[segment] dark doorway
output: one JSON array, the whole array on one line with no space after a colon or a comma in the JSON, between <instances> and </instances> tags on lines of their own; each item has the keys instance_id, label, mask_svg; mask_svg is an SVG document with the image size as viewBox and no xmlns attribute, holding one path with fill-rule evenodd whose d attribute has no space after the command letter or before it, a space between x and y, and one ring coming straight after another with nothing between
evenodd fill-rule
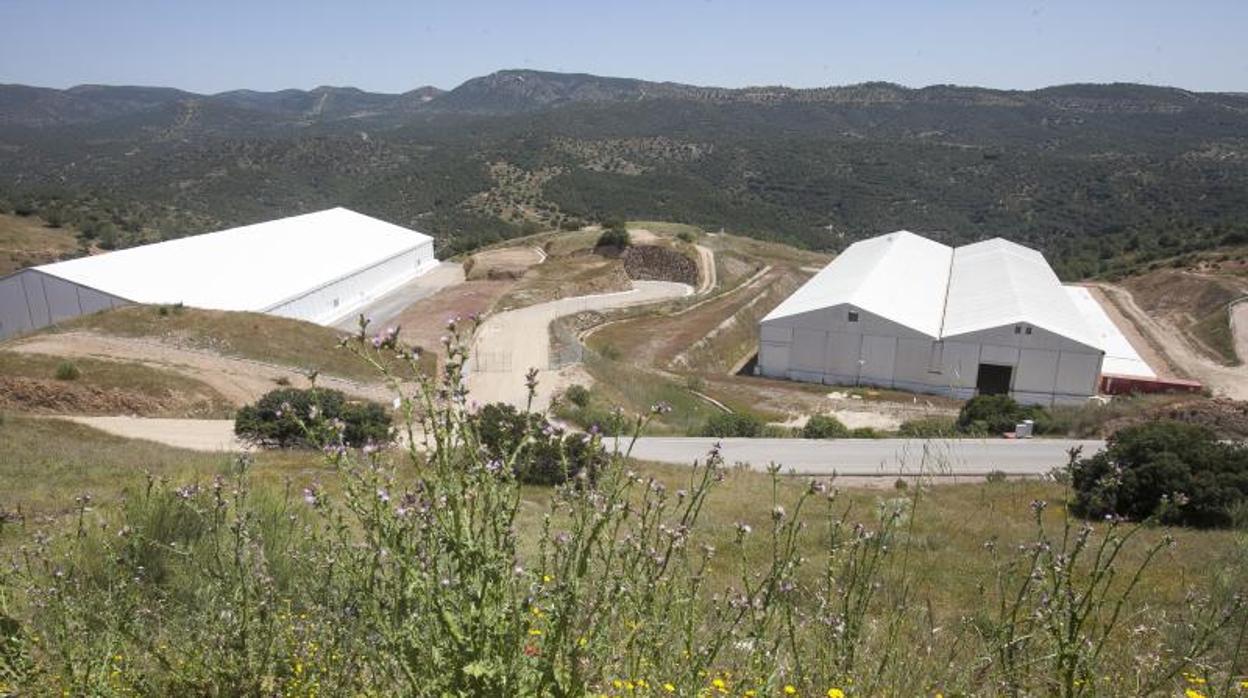
<instances>
[{"instance_id":1,"label":"dark doorway","mask_svg":"<svg viewBox=\"0 0 1248 698\"><path fill-rule=\"evenodd\" d=\"M978 395L994 395L1009 394L1012 372L1012 366L988 364L980 364L979 366L976 386Z\"/></svg>"}]
</instances>

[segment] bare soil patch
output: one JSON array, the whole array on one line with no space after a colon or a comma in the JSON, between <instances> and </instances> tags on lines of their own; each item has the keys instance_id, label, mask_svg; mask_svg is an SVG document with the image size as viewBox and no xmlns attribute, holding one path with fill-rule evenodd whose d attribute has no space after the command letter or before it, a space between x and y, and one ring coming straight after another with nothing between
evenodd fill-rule
<instances>
[{"instance_id":1,"label":"bare soil patch","mask_svg":"<svg viewBox=\"0 0 1248 698\"><path fill-rule=\"evenodd\" d=\"M401 328L401 337L405 344L418 346L441 357L445 356L445 347L440 339L447 333L446 322L454 317L467 318L473 315L483 315L493 307L501 297L514 287L515 281L499 280L476 280L463 283L446 289L420 300L404 309L392 323Z\"/></svg>"},{"instance_id":2,"label":"bare soil patch","mask_svg":"<svg viewBox=\"0 0 1248 698\"><path fill-rule=\"evenodd\" d=\"M469 281L486 279L493 280L520 279L529 269L543 262L543 255L531 247L509 247L482 251L472 255L464 264L466 277Z\"/></svg>"}]
</instances>

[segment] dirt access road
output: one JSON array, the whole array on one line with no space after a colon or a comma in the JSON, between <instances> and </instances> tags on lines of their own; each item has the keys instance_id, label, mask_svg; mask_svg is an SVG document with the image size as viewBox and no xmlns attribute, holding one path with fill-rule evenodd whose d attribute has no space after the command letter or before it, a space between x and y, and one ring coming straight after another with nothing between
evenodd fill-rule
<instances>
[{"instance_id":1,"label":"dirt access road","mask_svg":"<svg viewBox=\"0 0 1248 698\"><path fill-rule=\"evenodd\" d=\"M1200 381L1215 394L1238 400L1248 400L1248 368L1224 366L1207 358L1187 341L1181 331L1162 320L1155 319L1141 309L1128 290L1117 285L1101 283L1094 285L1111 301L1107 309L1115 320L1124 317L1144 336L1149 344L1164 357L1166 363ZM1247 324L1242 317L1238 322L1234 316L1241 311L1242 304L1235 307L1232 317L1232 328L1243 327ZM1236 328L1237 350L1243 340L1243 332ZM1169 372L1165 366L1152 366L1161 373ZM1145 355L1151 366L1153 357Z\"/></svg>"},{"instance_id":2,"label":"dirt access road","mask_svg":"<svg viewBox=\"0 0 1248 698\"><path fill-rule=\"evenodd\" d=\"M557 318L589 310L600 311L668 300L689 295L694 291L685 284L651 281L635 281L631 291L566 298L495 314L487 318L478 329L475 337L469 374L469 393L478 403L505 402L522 408L527 401L526 374L531 367L539 370L539 384L535 409L545 409L556 392L564 387L560 372L549 370L550 341L548 325Z\"/></svg>"},{"instance_id":3,"label":"dirt access road","mask_svg":"<svg viewBox=\"0 0 1248 698\"><path fill-rule=\"evenodd\" d=\"M282 379L297 387L307 386L307 377L299 370L292 367L218 354L210 351L176 346L149 339L116 337L88 332L68 332L35 336L6 345L5 350L70 358L92 358L141 364L173 371L199 380L213 388L232 403L240 405L252 402L278 386L278 381ZM356 397L388 403L393 396L387 388L380 384L369 385L326 375L318 376L317 384L321 387L335 389Z\"/></svg>"}]
</instances>

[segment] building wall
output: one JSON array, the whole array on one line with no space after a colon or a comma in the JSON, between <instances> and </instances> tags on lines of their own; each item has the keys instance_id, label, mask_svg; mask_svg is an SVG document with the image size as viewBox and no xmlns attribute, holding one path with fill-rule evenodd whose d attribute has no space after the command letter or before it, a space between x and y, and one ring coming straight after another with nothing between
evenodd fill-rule
<instances>
[{"instance_id":1,"label":"building wall","mask_svg":"<svg viewBox=\"0 0 1248 698\"><path fill-rule=\"evenodd\" d=\"M295 297L282 302L264 311L271 314L323 324L329 324L355 312L361 307L432 268L438 262L434 257L432 240L420 246Z\"/></svg>"},{"instance_id":2,"label":"building wall","mask_svg":"<svg viewBox=\"0 0 1248 698\"><path fill-rule=\"evenodd\" d=\"M847 322L850 306L835 307L765 322L760 327L759 373L765 376L836 385L867 385L968 398L975 394L980 363L1012 366L1011 395L1020 402L1038 404L1079 402L1096 393L1104 353L1036 327L1020 324L1017 334L1013 325L937 340L857 308L859 323Z\"/></svg>"},{"instance_id":3,"label":"building wall","mask_svg":"<svg viewBox=\"0 0 1248 698\"><path fill-rule=\"evenodd\" d=\"M0 340L32 331L81 315L131 304L127 300L86 287L31 269L25 269L0 279Z\"/></svg>"},{"instance_id":4,"label":"building wall","mask_svg":"<svg viewBox=\"0 0 1248 698\"><path fill-rule=\"evenodd\" d=\"M766 376L832 384L852 384L877 385L882 387L923 386L931 359L933 340L925 335L861 309L846 305L842 305L765 322L760 327L759 373ZM858 313L858 322L848 321L850 311Z\"/></svg>"}]
</instances>

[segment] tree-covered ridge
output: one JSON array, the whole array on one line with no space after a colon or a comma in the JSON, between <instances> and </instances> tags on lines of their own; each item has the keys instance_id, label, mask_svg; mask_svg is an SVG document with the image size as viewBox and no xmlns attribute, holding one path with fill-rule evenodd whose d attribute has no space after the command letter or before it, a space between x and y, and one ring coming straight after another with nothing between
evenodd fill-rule
<instances>
[{"instance_id":1,"label":"tree-covered ridge","mask_svg":"<svg viewBox=\"0 0 1248 698\"><path fill-rule=\"evenodd\" d=\"M1065 277L1087 276L1248 236L1248 96L1135 85L1068 85L1027 92L945 86L911 89L885 83L814 89L773 87L728 89L532 71L501 71L444 92L429 88L391 96L344 88L198 95L171 89L91 86L63 91L0 85L0 207L55 211L97 242L125 245L340 205L434 234L447 252L532 230L616 218L667 219L829 250L884 231L906 227L955 244L1001 235L1045 250Z\"/></svg>"}]
</instances>

